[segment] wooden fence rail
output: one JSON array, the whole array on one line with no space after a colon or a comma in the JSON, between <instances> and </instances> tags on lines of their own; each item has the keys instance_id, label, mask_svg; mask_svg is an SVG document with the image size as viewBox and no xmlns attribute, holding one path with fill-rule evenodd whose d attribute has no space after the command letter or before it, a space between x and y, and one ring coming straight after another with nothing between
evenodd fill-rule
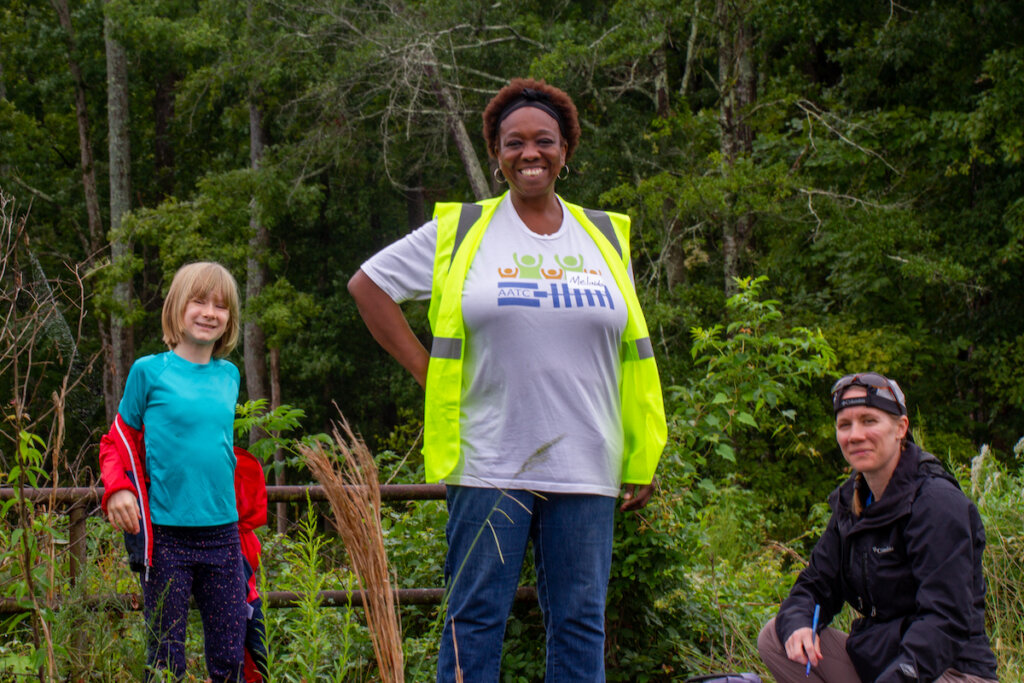
<instances>
[{"instance_id":1,"label":"wooden fence rail","mask_svg":"<svg viewBox=\"0 0 1024 683\"><path fill-rule=\"evenodd\" d=\"M50 502L56 507L66 509L69 516L69 567L70 583L74 585L86 562L86 518L96 512L103 493L103 487L25 488L23 497L36 503ZM381 502L400 502L418 500L440 500L445 498L445 485L381 485ZM327 499L323 486L267 486L268 502L290 502L307 500L322 501ZM141 609L141 596L136 594L89 595L84 600L87 607L94 610L130 611ZM396 589L396 601L401 605L441 604L444 593L443 588ZM322 607L363 606L363 591L320 591L319 596ZM294 607L303 595L288 591L268 591L263 596L264 608ZM30 603L0 596L0 615L32 611ZM519 587L515 600L536 601L536 591L534 587ZM15 488L0 488L0 502L12 499L19 493ZM54 609L61 609L61 604L47 605Z\"/></svg>"}]
</instances>

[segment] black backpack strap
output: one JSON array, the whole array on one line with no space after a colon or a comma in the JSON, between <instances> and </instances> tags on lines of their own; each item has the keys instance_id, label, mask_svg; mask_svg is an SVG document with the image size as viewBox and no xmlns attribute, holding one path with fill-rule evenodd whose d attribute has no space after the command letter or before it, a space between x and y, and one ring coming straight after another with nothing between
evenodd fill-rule
<instances>
[{"instance_id":1,"label":"black backpack strap","mask_svg":"<svg viewBox=\"0 0 1024 683\"><path fill-rule=\"evenodd\" d=\"M685 679L684 683L762 683L761 679L757 674L750 672L744 672L742 673L718 673L695 676Z\"/></svg>"}]
</instances>

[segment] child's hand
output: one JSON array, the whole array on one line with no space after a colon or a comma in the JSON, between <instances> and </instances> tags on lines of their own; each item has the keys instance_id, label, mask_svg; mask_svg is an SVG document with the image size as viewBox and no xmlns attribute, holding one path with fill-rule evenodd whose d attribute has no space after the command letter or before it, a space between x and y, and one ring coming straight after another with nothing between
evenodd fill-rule
<instances>
[{"instance_id":1,"label":"child's hand","mask_svg":"<svg viewBox=\"0 0 1024 683\"><path fill-rule=\"evenodd\" d=\"M139 533L139 521L142 516L134 493L126 488L111 495L107 503L107 515L109 520L114 527L122 531L132 533Z\"/></svg>"}]
</instances>

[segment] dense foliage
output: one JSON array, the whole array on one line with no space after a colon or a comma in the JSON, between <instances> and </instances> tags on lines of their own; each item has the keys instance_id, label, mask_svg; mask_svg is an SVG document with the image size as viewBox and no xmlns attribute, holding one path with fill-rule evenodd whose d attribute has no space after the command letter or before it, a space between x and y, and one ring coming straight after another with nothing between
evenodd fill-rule
<instances>
[{"instance_id":1,"label":"dense foliage","mask_svg":"<svg viewBox=\"0 0 1024 683\"><path fill-rule=\"evenodd\" d=\"M0 423L0 476L13 485L30 473L64 485L96 483L96 441L117 398L115 353L120 339L134 356L161 350L159 308L171 273L188 259L221 259L243 285L245 319L265 340L233 357L248 378L266 371L275 392L245 389L243 398L281 401L297 410L272 428L323 432L339 408L379 454L380 469L395 482L419 482L420 390L367 334L344 287L363 259L429 218L433 202L496 192L480 133L483 104L512 76L542 77L571 93L580 109L584 137L559 192L574 202L631 214L634 269L661 368L671 427L659 503L642 517L622 520L608 620L614 628L613 679L669 678L728 648L743 610L704 611L701 595L723 603L776 598L789 579L772 542L802 554L813 539L807 520L842 473L824 397L836 374L870 368L897 377L907 392L917 439L953 466L964 465L981 447L1013 472L1013 449L1024 425L1024 124L1024 5L1018 0L869 0L522 0L247 0L8 0L0 10L0 204L4 221L0 274L0 396L11 408ZM527 679L536 669L536 614L516 614L507 661ZM401 509L384 522L433 548L444 516ZM55 524L24 506L6 507L4 524L33 519L38 531ZM285 451L275 467L293 482L309 482L309 474ZM405 308L415 330L428 338L425 307ZM429 642L430 617L411 617L419 644ZM128 157L130 193L117 202L121 164ZM416 550L395 542L395 561L414 564ZM127 89L123 111L108 98L119 82ZM124 50L124 70L115 69L115 46ZM322 626L350 629L345 615ZM301 552L282 538L280 556Z\"/></svg>"}]
</instances>

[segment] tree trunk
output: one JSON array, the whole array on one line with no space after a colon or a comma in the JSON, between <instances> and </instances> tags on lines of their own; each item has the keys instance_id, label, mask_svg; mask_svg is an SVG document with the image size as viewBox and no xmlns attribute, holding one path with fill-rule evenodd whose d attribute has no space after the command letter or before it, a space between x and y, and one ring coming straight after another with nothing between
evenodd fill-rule
<instances>
[{"instance_id":1,"label":"tree trunk","mask_svg":"<svg viewBox=\"0 0 1024 683\"><path fill-rule=\"evenodd\" d=\"M160 75L154 87L153 109L154 123L153 149L154 159L154 168L159 200L174 194L174 152L170 140L170 125L174 115L174 90L177 77L169 71Z\"/></svg>"},{"instance_id":2,"label":"tree trunk","mask_svg":"<svg viewBox=\"0 0 1024 683\"><path fill-rule=\"evenodd\" d=\"M115 235L121 226L122 216L131 209L130 186L131 152L130 148L128 87L125 51L114 35L116 28L112 19L108 15L104 21L107 73L110 204L110 226ZM113 364L108 372L112 373L113 397L118 403L134 356L133 330L130 324L126 324L121 312L130 309L132 290L130 278L116 283L114 291L115 304L120 310L113 311L110 319ZM111 243L111 258L115 268L131 254L131 244L116 235Z\"/></svg>"},{"instance_id":3,"label":"tree trunk","mask_svg":"<svg viewBox=\"0 0 1024 683\"><path fill-rule=\"evenodd\" d=\"M86 201L90 246L94 250L103 243L103 232L99 201L94 169L94 162L91 141L90 124L85 95L85 85L81 70L75 56L76 50L74 34L67 0L50 0L57 13L60 24L65 32L65 40L68 52L68 65L74 84L77 127L78 128L83 187ZM98 252L94 251L90 255L94 256Z\"/></svg>"},{"instance_id":4,"label":"tree trunk","mask_svg":"<svg viewBox=\"0 0 1024 683\"><path fill-rule=\"evenodd\" d=\"M744 2L731 2L727 0L716 0L716 22L719 28L719 49L718 54L720 103L720 149L725 166L723 173L729 173L738 158L752 152L753 132L744 120L744 113L756 99L756 80L750 56L751 44L750 30L746 23L748 8ZM735 278L740 275L740 262L746 249L753 223L753 216L749 214L738 215L733 209L737 200L731 196L723 218L723 240L724 284L727 295L735 292Z\"/></svg>"},{"instance_id":5,"label":"tree trunk","mask_svg":"<svg viewBox=\"0 0 1024 683\"><path fill-rule=\"evenodd\" d=\"M269 247L269 231L261 219L261 209L258 198L253 196L250 201L250 234L246 278L246 302L247 308L261 294L267 283L266 257ZM272 399L268 389L267 346L264 332L258 321L250 320L243 327L243 345L247 392L249 400ZM260 169L265 149L266 137L260 100L260 90L254 73L251 77L249 96L250 150L250 163L254 172ZM249 0L246 7L246 17L251 29L255 21L253 0ZM252 429L249 436L250 444L269 435L262 429ZM286 508L279 507L278 527L287 526ZM277 468L275 481L280 485L284 483L284 468Z\"/></svg>"},{"instance_id":6,"label":"tree trunk","mask_svg":"<svg viewBox=\"0 0 1024 683\"><path fill-rule=\"evenodd\" d=\"M89 263L101 252L105 241L95 174L90 127L83 76L76 58L75 38L67 0L51 0L51 4L57 14L60 25L64 31L68 57L68 64L74 85L76 116L79 138L81 171L88 221ZM113 353L111 345L109 325L101 322L99 326L102 353L106 362L103 374L103 388L107 422L113 422L117 409L116 391L113 370Z\"/></svg>"},{"instance_id":7,"label":"tree trunk","mask_svg":"<svg viewBox=\"0 0 1024 683\"><path fill-rule=\"evenodd\" d=\"M655 71L655 85L658 117L664 119L670 115L671 109L667 53L668 38L667 34L662 37L662 43L653 56Z\"/></svg>"},{"instance_id":8,"label":"tree trunk","mask_svg":"<svg viewBox=\"0 0 1024 683\"><path fill-rule=\"evenodd\" d=\"M680 89L680 97L685 98L689 93L689 86L694 68L700 15L700 0L694 0L693 14L691 20L690 34L688 38L684 68Z\"/></svg>"},{"instance_id":9,"label":"tree trunk","mask_svg":"<svg viewBox=\"0 0 1024 683\"><path fill-rule=\"evenodd\" d=\"M271 348L270 354L271 394L270 404L272 410L281 406L280 379L280 350L276 348ZM279 447L274 454L275 485L281 486L285 485L284 452ZM276 528L279 533L286 534L288 530L288 510L286 502L277 502L276 507Z\"/></svg>"},{"instance_id":10,"label":"tree trunk","mask_svg":"<svg viewBox=\"0 0 1024 683\"><path fill-rule=\"evenodd\" d=\"M269 398L267 375L266 348L265 335L257 322L250 320L244 324L243 337L244 361L246 376L246 386L249 400L265 399ZM269 243L269 232L260 220L258 203L255 197L251 200L249 254L247 261L246 288L246 304L259 296L266 284L267 276L264 262ZM249 103L250 121L250 148L252 169L259 169L263 155L265 143L261 111L253 96ZM255 430L250 435L250 443L262 437L263 433Z\"/></svg>"},{"instance_id":11,"label":"tree trunk","mask_svg":"<svg viewBox=\"0 0 1024 683\"><path fill-rule=\"evenodd\" d=\"M445 113L448 126L457 150L465 168L475 199L479 201L491 196L487 181L457 106L455 99L450 91L444 84L440 78L436 67L432 65L425 68L441 108Z\"/></svg>"}]
</instances>

